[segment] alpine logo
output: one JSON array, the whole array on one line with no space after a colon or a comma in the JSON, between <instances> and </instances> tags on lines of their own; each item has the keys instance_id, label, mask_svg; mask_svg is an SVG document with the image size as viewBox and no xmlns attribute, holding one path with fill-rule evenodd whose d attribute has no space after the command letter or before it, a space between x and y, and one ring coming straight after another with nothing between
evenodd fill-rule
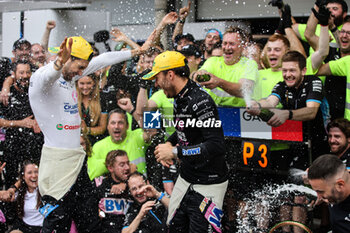
<instances>
[{"instance_id":1,"label":"alpine logo","mask_svg":"<svg viewBox=\"0 0 350 233\"><path fill-rule=\"evenodd\" d=\"M56 127L57 130L64 130L62 129L67 130L75 130L80 128L80 125L69 125L57 124Z\"/></svg>"}]
</instances>

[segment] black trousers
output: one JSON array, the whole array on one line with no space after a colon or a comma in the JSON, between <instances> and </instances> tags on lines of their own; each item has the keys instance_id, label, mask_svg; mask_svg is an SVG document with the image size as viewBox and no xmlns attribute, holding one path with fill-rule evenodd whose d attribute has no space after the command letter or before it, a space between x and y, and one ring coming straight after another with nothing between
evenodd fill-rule
<instances>
[{"instance_id":1,"label":"black trousers","mask_svg":"<svg viewBox=\"0 0 350 233\"><path fill-rule=\"evenodd\" d=\"M203 233L214 232L214 231L209 223L205 218L203 214L200 210L199 207L203 199L203 196L195 191L189 190L183 198L179 208L177 209L176 213L171 222L169 228L169 232L172 233L182 232L191 233Z\"/></svg>"},{"instance_id":2,"label":"black trousers","mask_svg":"<svg viewBox=\"0 0 350 233\"><path fill-rule=\"evenodd\" d=\"M98 206L97 199L93 196L96 195L95 189L87 174L86 161L84 165L81 170L76 182L71 189L61 200L57 200L50 196L46 195L42 197L43 206L48 203L52 205L60 205L56 209L51 212L44 220L42 231L42 233L51 233L55 230L56 233L69 233L72 221L73 219L79 232L89 233L92 232L101 233L101 223L98 214Z\"/></svg>"}]
</instances>

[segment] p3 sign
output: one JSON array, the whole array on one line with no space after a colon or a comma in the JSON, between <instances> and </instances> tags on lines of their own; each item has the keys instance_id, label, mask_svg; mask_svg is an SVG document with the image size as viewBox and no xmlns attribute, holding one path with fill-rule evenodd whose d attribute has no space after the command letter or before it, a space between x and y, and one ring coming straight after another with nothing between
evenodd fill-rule
<instances>
[{"instance_id":1,"label":"p3 sign","mask_svg":"<svg viewBox=\"0 0 350 233\"><path fill-rule=\"evenodd\" d=\"M270 147L268 144L264 143L256 142L257 141L253 142L242 141L242 161L241 165L244 167L257 168L268 168L270 164Z\"/></svg>"}]
</instances>

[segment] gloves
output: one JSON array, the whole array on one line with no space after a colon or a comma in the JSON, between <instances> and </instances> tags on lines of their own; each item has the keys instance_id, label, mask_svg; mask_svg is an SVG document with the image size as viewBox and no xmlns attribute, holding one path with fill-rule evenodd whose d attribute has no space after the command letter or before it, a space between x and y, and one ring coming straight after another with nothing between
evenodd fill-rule
<instances>
[{"instance_id":1,"label":"gloves","mask_svg":"<svg viewBox=\"0 0 350 233\"><path fill-rule=\"evenodd\" d=\"M331 13L325 6L322 6L320 7L318 12L313 8L311 9L313 13L318 20L321 25L323 26L327 26L329 24L329 20Z\"/></svg>"},{"instance_id":2,"label":"gloves","mask_svg":"<svg viewBox=\"0 0 350 233\"><path fill-rule=\"evenodd\" d=\"M292 26L291 13L291 9L289 5L287 3L284 7L284 10L282 12L282 17L284 29L289 28L293 27Z\"/></svg>"},{"instance_id":3,"label":"gloves","mask_svg":"<svg viewBox=\"0 0 350 233\"><path fill-rule=\"evenodd\" d=\"M327 0L316 0L315 5L317 5L320 9L321 6L325 6L327 4Z\"/></svg>"},{"instance_id":4,"label":"gloves","mask_svg":"<svg viewBox=\"0 0 350 233\"><path fill-rule=\"evenodd\" d=\"M283 0L271 0L268 4L273 6L274 7L278 7L278 9L281 9L284 5Z\"/></svg>"}]
</instances>

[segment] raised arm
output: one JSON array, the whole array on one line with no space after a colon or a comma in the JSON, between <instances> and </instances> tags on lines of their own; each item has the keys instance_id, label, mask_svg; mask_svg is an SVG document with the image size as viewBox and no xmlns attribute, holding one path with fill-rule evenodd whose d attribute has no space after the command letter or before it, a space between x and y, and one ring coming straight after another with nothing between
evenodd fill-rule
<instances>
[{"instance_id":1,"label":"raised arm","mask_svg":"<svg viewBox=\"0 0 350 233\"><path fill-rule=\"evenodd\" d=\"M121 31L117 28L115 27L111 30L110 34L115 37L111 39L117 42L124 42L129 45L132 49L140 49L140 46L128 37Z\"/></svg>"},{"instance_id":2,"label":"raised arm","mask_svg":"<svg viewBox=\"0 0 350 233\"><path fill-rule=\"evenodd\" d=\"M179 14L179 20L176 25L173 33L172 40L174 43L176 35L180 35L183 34L183 27L185 23L185 21L189 13L191 4L191 1L188 1L188 5L180 9Z\"/></svg>"},{"instance_id":3,"label":"raised arm","mask_svg":"<svg viewBox=\"0 0 350 233\"><path fill-rule=\"evenodd\" d=\"M53 20L49 21L47 21L46 28L42 37L41 44L41 45L45 51L46 52L48 52L48 46L50 34L52 29L54 29L56 26L56 22Z\"/></svg>"},{"instance_id":4,"label":"raised arm","mask_svg":"<svg viewBox=\"0 0 350 233\"><path fill-rule=\"evenodd\" d=\"M291 50L295 50L299 52L305 56L306 58L306 54L303 46L292 28L292 23L291 10L289 5L287 3L284 7L284 9L282 12L282 17L285 31L287 39L289 40L291 46L290 47Z\"/></svg>"}]
</instances>

